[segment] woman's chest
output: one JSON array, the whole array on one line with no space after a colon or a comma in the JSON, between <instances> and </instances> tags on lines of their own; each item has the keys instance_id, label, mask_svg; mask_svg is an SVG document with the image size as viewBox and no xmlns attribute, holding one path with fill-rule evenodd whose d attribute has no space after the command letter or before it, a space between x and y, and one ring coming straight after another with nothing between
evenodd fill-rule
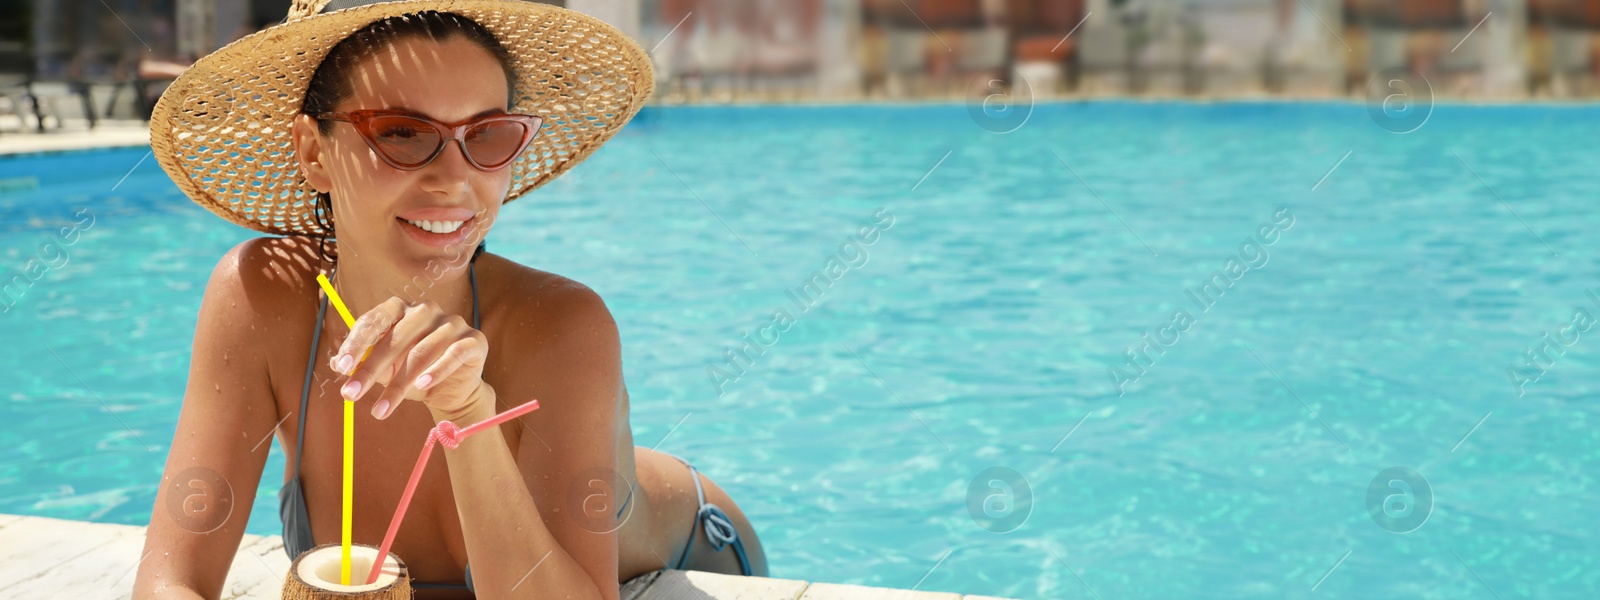
<instances>
[{"instance_id":1,"label":"woman's chest","mask_svg":"<svg viewBox=\"0 0 1600 600\"><path fill-rule=\"evenodd\" d=\"M324 337L313 355L309 338L302 342L297 372L275 366L270 379L280 420L278 432L286 457L285 481L299 473L313 540L319 544L336 543L341 535L345 403L339 390L348 378L332 370L328 363L338 346ZM369 411L385 389L377 385L354 404L352 412L352 536L357 543L380 545L434 423L427 407L418 402L404 402L388 419L378 420ZM435 446L425 467L394 542L395 553L406 558L408 566L419 581L458 581L467 556L443 448ZM520 445L521 432L507 426L500 429L513 454Z\"/></svg>"}]
</instances>

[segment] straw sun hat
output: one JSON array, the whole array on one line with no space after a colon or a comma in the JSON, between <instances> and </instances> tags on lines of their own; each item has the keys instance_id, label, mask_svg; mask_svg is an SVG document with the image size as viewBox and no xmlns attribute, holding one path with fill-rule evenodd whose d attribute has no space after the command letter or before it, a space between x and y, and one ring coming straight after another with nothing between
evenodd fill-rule
<instances>
[{"instance_id":1,"label":"straw sun hat","mask_svg":"<svg viewBox=\"0 0 1600 600\"><path fill-rule=\"evenodd\" d=\"M286 235L326 235L314 219L316 192L300 172L293 148L291 122L300 110L311 78L333 45L364 26L387 17L430 10L460 14L489 29L510 54L519 94L510 112L541 116L544 122L528 147L511 166L512 178L506 202L552 180L587 157L628 122L651 95L654 74L646 53L628 36L600 20L572 10L520 0L408 0L372 3L354 0L295 0L284 22L238 40L200 59L165 90L153 111L150 136L153 153L170 178L195 202L232 222L262 232Z\"/></svg>"}]
</instances>

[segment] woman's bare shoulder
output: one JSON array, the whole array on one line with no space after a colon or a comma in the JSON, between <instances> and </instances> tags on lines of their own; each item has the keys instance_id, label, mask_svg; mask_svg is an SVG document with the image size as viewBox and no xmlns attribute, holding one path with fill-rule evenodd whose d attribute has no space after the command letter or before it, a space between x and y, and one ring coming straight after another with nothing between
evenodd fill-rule
<instances>
[{"instance_id":1,"label":"woman's bare shoulder","mask_svg":"<svg viewBox=\"0 0 1600 600\"><path fill-rule=\"evenodd\" d=\"M565 276L526 266L496 255L485 253L479 260L495 273L493 294L500 322L511 339L533 342L544 349L554 349L579 341L571 338L578 336L586 337L615 338L616 332L612 316L600 295L587 285Z\"/></svg>"},{"instance_id":2,"label":"woman's bare shoulder","mask_svg":"<svg viewBox=\"0 0 1600 600\"><path fill-rule=\"evenodd\" d=\"M217 264L206 292L208 299L228 298L231 326L242 326L247 330L275 332L268 339L280 339L285 336L276 335L285 323L310 323L314 318L318 293L315 278L322 263L314 242L302 237L256 237L241 242L227 252Z\"/></svg>"},{"instance_id":3,"label":"woman's bare shoulder","mask_svg":"<svg viewBox=\"0 0 1600 600\"><path fill-rule=\"evenodd\" d=\"M283 302L289 298L317 298L315 278L323 262L318 254L315 240L297 236L285 237L258 237L243 241L227 253L219 263L218 269L230 267L236 271L239 283L250 298L262 302L258 310L311 303L307 302Z\"/></svg>"},{"instance_id":4,"label":"woman's bare shoulder","mask_svg":"<svg viewBox=\"0 0 1600 600\"><path fill-rule=\"evenodd\" d=\"M523 265L505 257L486 252L479 259L479 263L485 267L488 272L498 276L499 287L508 293L529 295L542 299L555 295L589 290L588 286L565 276Z\"/></svg>"},{"instance_id":5,"label":"woman's bare shoulder","mask_svg":"<svg viewBox=\"0 0 1600 600\"><path fill-rule=\"evenodd\" d=\"M612 431L619 418L625 423L620 342L617 325L601 296L590 287L571 278L514 263L494 256L482 272L498 275L494 280L494 318L484 322L492 357L485 367L485 379L494 382L498 394L511 399L542 398L549 401L534 427L549 444L578 448L592 441L591 431Z\"/></svg>"}]
</instances>

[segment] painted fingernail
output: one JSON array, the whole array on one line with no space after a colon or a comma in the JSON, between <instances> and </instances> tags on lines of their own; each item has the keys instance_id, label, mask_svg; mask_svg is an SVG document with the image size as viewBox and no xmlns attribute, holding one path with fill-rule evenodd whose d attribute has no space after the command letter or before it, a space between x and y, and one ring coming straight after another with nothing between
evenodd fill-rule
<instances>
[{"instance_id":1,"label":"painted fingernail","mask_svg":"<svg viewBox=\"0 0 1600 600\"><path fill-rule=\"evenodd\" d=\"M362 388L362 384L356 380L351 380L343 386L341 391L345 398L354 399L358 397Z\"/></svg>"},{"instance_id":2,"label":"painted fingernail","mask_svg":"<svg viewBox=\"0 0 1600 600\"><path fill-rule=\"evenodd\" d=\"M347 354L343 354L337 360L337 365L339 373L349 373L350 370L353 364L353 358Z\"/></svg>"},{"instance_id":3,"label":"painted fingernail","mask_svg":"<svg viewBox=\"0 0 1600 600\"><path fill-rule=\"evenodd\" d=\"M421 389L425 389L432 381L431 374L427 374L425 373L417 378L414 383L414 387Z\"/></svg>"},{"instance_id":4,"label":"painted fingernail","mask_svg":"<svg viewBox=\"0 0 1600 600\"><path fill-rule=\"evenodd\" d=\"M373 416L380 419L384 418L390 406L390 400L380 400L375 406L372 411Z\"/></svg>"}]
</instances>

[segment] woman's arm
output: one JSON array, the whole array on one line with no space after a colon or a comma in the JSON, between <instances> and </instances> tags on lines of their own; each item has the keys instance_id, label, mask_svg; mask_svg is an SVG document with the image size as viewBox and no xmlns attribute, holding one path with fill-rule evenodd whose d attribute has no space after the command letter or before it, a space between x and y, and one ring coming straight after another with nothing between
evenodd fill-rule
<instances>
[{"instance_id":1,"label":"woman's arm","mask_svg":"<svg viewBox=\"0 0 1600 600\"><path fill-rule=\"evenodd\" d=\"M211 275L199 311L188 380L179 420L151 516L134 586L135 598L218 598L245 529L269 447L260 442L275 430L277 415L267 375L265 354L255 333L240 325L251 322L252 299L247 295L246 279L266 271L266 257L255 249L260 237L238 244L221 259Z\"/></svg>"},{"instance_id":2,"label":"woman's arm","mask_svg":"<svg viewBox=\"0 0 1600 600\"><path fill-rule=\"evenodd\" d=\"M606 525L622 499L607 488L608 498L596 500L588 480L597 478L602 489L622 481L615 475L621 352L615 323L600 297L587 287L577 286L557 293L558 300L542 302L539 317L529 313L509 355L532 366L517 388L532 391L531 397L498 397L485 383L484 401L474 402L470 413L456 415L434 412L435 420L449 419L463 427L532 400L540 400L540 409L519 419L546 424L542 440L523 426L518 452L513 456L499 428L486 430L445 453L468 552L476 594L482 598L595 598L615 600L619 597L617 527Z\"/></svg>"}]
</instances>

